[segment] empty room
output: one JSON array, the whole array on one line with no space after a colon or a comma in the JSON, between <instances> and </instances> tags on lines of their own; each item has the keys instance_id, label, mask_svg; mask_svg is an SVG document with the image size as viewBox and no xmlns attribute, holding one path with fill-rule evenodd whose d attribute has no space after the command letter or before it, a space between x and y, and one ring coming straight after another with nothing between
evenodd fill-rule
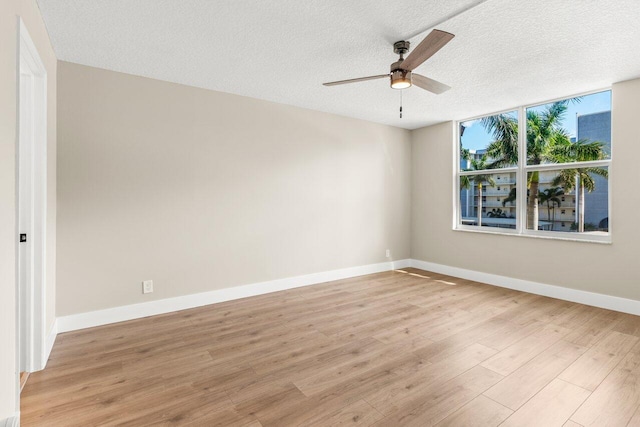
<instances>
[{"instance_id":1,"label":"empty room","mask_svg":"<svg viewBox=\"0 0 640 427\"><path fill-rule=\"evenodd\" d=\"M640 171L640 5L637 0L407 0L402 2L314 0L0 0L0 409L0 426L236 426L240 427L339 426L538 426L543 427L640 426L640 199L635 171Z\"/></svg>"}]
</instances>

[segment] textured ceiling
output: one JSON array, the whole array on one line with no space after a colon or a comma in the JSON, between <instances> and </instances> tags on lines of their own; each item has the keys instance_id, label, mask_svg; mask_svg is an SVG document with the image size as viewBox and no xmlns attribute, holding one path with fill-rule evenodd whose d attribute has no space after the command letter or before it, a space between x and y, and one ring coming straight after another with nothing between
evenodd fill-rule
<instances>
[{"instance_id":1,"label":"textured ceiling","mask_svg":"<svg viewBox=\"0 0 640 427\"><path fill-rule=\"evenodd\" d=\"M401 1L289 0L107 0L38 0L57 55L60 60L221 91L413 129L446 120L467 118L520 105L607 87L612 83L640 76L640 0L405 0ZM392 42L408 38L414 47L433 27L456 34L454 40L415 71L454 87L443 95L435 95L415 87L403 91L404 118L398 118L400 94L383 79L344 86L324 87L323 82L385 73L398 56L393 53Z\"/></svg>"}]
</instances>

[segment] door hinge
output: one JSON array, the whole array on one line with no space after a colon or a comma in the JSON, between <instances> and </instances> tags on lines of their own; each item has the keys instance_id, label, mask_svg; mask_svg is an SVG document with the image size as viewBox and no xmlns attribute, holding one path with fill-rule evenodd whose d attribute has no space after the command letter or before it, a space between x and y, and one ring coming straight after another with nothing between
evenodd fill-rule
<instances>
[{"instance_id":1,"label":"door hinge","mask_svg":"<svg viewBox=\"0 0 640 427\"><path fill-rule=\"evenodd\" d=\"M27 234L25 233L21 233L19 236L19 242L27 242Z\"/></svg>"}]
</instances>

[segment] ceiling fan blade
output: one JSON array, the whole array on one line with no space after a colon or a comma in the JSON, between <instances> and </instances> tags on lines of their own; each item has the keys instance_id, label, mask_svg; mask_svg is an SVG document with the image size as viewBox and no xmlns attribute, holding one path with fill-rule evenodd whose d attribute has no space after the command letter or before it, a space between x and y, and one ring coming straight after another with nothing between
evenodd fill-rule
<instances>
[{"instance_id":1,"label":"ceiling fan blade","mask_svg":"<svg viewBox=\"0 0 640 427\"><path fill-rule=\"evenodd\" d=\"M331 82L323 83L324 86L332 86L344 84L354 83L364 81L384 78L388 78L390 74L383 74L381 75L371 76L359 78L344 80Z\"/></svg>"},{"instance_id":2,"label":"ceiling fan blade","mask_svg":"<svg viewBox=\"0 0 640 427\"><path fill-rule=\"evenodd\" d=\"M426 90L436 94L440 94L449 90L451 87L437 81L416 73L412 73L412 84Z\"/></svg>"},{"instance_id":3,"label":"ceiling fan blade","mask_svg":"<svg viewBox=\"0 0 640 427\"><path fill-rule=\"evenodd\" d=\"M404 69L411 71L420 65L432 56L448 43L448 42L455 37L453 34L438 30L432 30L420 43L417 47L413 49L409 55L404 61L401 66Z\"/></svg>"}]
</instances>

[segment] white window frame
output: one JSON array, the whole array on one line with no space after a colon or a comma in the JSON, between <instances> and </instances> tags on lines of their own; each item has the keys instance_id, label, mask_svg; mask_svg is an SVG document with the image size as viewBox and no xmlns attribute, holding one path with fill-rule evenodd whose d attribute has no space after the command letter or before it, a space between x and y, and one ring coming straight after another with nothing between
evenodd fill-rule
<instances>
[{"instance_id":1,"label":"white window frame","mask_svg":"<svg viewBox=\"0 0 640 427\"><path fill-rule=\"evenodd\" d=\"M614 148L613 131L611 137L611 154L609 159L585 162L527 165L526 130L526 109L535 107L563 100L590 95L607 91L611 92L611 86L575 95L566 96L550 100L508 109L454 121L454 136L453 145L454 149L453 222L453 230L460 231L490 234L511 235L546 239L588 242L610 244L612 240L612 186L613 154ZM527 173L537 171L548 171L577 168L578 167L607 167L609 175L607 180L608 190L608 233L604 235L596 235L588 233L536 230L530 230L526 228L527 205L525 201L527 197L527 186L517 184L527 182ZM510 113L516 111L518 118L518 165L514 167L476 171L461 171L460 128L461 123L499 114ZM502 174L505 173L516 173L516 228L512 229L493 227L482 227L462 224L461 220L460 191L460 176Z\"/></svg>"}]
</instances>

